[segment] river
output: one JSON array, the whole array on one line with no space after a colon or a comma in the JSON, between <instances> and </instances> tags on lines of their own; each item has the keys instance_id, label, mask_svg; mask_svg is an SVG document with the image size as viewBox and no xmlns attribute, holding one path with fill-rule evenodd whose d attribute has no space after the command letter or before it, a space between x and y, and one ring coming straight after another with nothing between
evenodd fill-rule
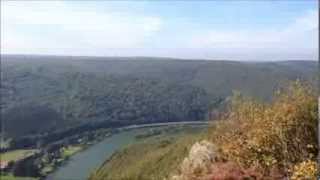
<instances>
[{"instance_id":1,"label":"river","mask_svg":"<svg viewBox=\"0 0 320 180\"><path fill-rule=\"evenodd\" d=\"M47 176L46 180L86 180L90 173L97 168L109 157L116 151L129 144L136 142L135 136L145 132L152 127L150 125L147 127L139 128L135 128L124 131L122 131L111 136L106 138L100 142L91 146L83 151L80 152L71 157L66 163L59 167L51 174ZM195 127L195 124L191 125Z\"/></svg>"}]
</instances>

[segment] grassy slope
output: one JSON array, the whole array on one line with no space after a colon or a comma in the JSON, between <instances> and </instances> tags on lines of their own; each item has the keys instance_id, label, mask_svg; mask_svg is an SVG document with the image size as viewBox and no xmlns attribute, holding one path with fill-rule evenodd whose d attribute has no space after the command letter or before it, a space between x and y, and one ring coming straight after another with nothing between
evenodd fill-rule
<instances>
[{"instance_id":1,"label":"grassy slope","mask_svg":"<svg viewBox=\"0 0 320 180\"><path fill-rule=\"evenodd\" d=\"M190 147L193 143L199 139L203 138L204 134L203 132L200 132L188 134L184 133L179 135L166 137L166 136L148 139L143 142L131 145L128 147L116 153L108 160L95 172L94 172L90 178L90 180L99 180L103 179L116 180L124 180L128 179L133 180L146 180L155 179L153 180L161 179L169 177L181 162L188 152Z\"/></svg>"}]
</instances>

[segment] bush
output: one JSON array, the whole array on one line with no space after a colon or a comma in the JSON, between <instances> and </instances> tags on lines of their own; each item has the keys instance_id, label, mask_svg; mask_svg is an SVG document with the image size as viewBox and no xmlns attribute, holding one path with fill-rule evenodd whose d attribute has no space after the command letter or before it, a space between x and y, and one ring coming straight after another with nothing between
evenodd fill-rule
<instances>
[{"instance_id":1,"label":"bush","mask_svg":"<svg viewBox=\"0 0 320 180\"><path fill-rule=\"evenodd\" d=\"M307 159L315 159L318 150L317 141L317 99L315 94L311 87L298 81L296 81L287 88L281 91L276 92L275 97L272 102L268 104L255 101L255 100L238 95L234 96L228 112L222 120L214 125L210 132L210 137L212 141L218 148L224 159L240 164L243 168L248 168L254 166L260 166L263 174L270 174L273 167L276 167L281 170L286 174L290 173L289 171L294 165Z\"/></svg>"}]
</instances>

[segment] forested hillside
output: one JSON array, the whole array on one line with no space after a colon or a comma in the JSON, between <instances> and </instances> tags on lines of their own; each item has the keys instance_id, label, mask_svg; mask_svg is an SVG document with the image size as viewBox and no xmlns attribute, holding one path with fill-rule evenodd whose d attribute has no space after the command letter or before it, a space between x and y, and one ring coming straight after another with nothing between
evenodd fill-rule
<instances>
[{"instance_id":1,"label":"forested hillside","mask_svg":"<svg viewBox=\"0 0 320 180\"><path fill-rule=\"evenodd\" d=\"M117 57L75 57L3 55L1 59L1 89L2 99L1 104L2 116L5 133L8 137L18 137L33 134L58 131L63 129L81 126L89 124L98 124L102 126L107 126L113 124L123 125L128 124L175 121L191 121L206 120L210 111L222 106L227 98L235 90L241 91L243 94L258 97L263 100L267 100L271 97L273 90L290 80L301 79L315 82L317 67L316 62L311 61L271 62L263 62L259 63L249 62L190 60L138 57L127 58ZM16 125L20 123L24 128L22 132ZM51 118L42 114L52 114Z\"/></svg>"}]
</instances>

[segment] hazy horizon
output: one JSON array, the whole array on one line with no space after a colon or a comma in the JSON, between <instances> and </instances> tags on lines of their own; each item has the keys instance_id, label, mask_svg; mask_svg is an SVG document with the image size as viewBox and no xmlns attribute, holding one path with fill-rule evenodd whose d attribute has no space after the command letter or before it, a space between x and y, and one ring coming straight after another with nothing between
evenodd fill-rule
<instances>
[{"instance_id":1,"label":"hazy horizon","mask_svg":"<svg viewBox=\"0 0 320 180\"><path fill-rule=\"evenodd\" d=\"M123 1L119 2L111 1L48 1L44 2L34 1L25 2L19 1L1 1L1 30L2 34L1 45L3 54L74 56L117 57L163 57L167 58L248 61L308 60L318 60L318 2L314 0L306 1L288 1L258 1L254 2L238 1L221 2L215 1L185 2L171 2Z\"/></svg>"},{"instance_id":2,"label":"hazy horizon","mask_svg":"<svg viewBox=\"0 0 320 180\"><path fill-rule=\"evenodd\" d=\"M48 57L46 56L57 57L66 57L77 58L75 57L88 58L98 58L98 60L104 60L100 58L126 58L134 60L140 60L134 58L150 58L154 60L172 60L191 61L221 61L240 62L277 62L296 61L313 61L317 62L319 60L315 59L263 59L255 60L235 59L218 59L198 58L181 58L175 57L155 56L100 56L88 55L90 56L82 55L68 55L50 54L1 54L1 56L36 56L40 57L43 56ZM76 59L71 59L74 60L78 60ZM105 60L109 60L111 59L107 59Z\"/></svg>"}]
</instances>

